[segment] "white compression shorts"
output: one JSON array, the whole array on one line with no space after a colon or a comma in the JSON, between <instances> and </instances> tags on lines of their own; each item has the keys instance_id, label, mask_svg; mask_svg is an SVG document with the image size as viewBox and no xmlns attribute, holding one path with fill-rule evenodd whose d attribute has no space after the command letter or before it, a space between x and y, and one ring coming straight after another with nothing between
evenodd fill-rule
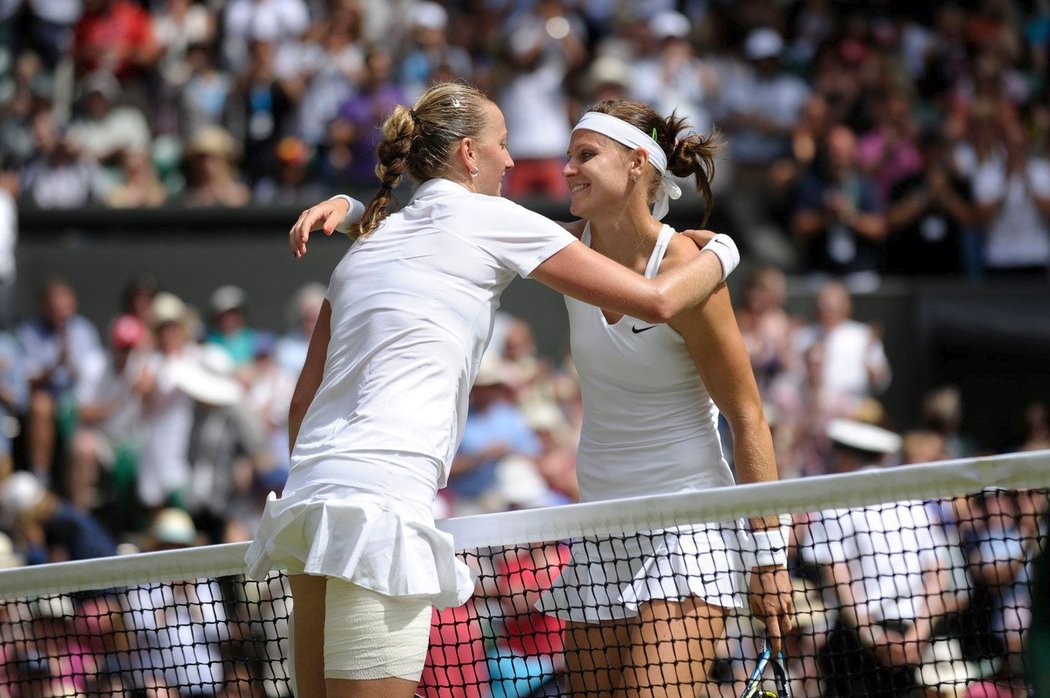
<instances>
[{"instance_id":1,"label":"white compression shorts","mask_svg":"<svg viewBox=\"0 0 1050 698\"><path fill-rule=\"evenodd\" d=\"M383 595L337 578L328 578L326 586L324 662L326 679L367 680L395 677L413 681L419 681L426 660L432 617L432 607L428 599L417 597L398 597Z\"/></svg>"}]
</instances>

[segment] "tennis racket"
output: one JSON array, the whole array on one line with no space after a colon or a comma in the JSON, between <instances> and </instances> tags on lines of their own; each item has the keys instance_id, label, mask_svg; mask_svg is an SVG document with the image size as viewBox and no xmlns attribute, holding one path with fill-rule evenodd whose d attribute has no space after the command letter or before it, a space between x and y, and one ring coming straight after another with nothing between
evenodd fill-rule
<instances>
[{"instance_id":1,"label":"tennis racket","mask_svg":"<svg viewBox=\"0 0 1050 698\"><path fill-rule=\"evenodd\" d=\"M743 691L740 698L792 698L787 673L784 667L785 662L782 652L774 658L767 642L763 651L759 657ZM776 687L776 691L763 690L762 685L762 678L767 666L771 667Z\"/></svg>"}]
</instances>

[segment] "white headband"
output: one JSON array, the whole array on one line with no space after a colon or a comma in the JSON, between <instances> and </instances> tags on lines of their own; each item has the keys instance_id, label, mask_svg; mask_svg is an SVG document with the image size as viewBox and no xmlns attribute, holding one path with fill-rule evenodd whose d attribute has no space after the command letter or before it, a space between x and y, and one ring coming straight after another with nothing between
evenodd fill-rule
<instances>
[{"instance_id":1,"label":"white headband","mask_svg":"<svg viewBox=\"0 0 1050 698\"><path fill-rule=\"evenodd\" d=\"M652 213L657 220L661 220L669 210L669 199L678 199L681 195L681 189L674 181L667 169L667 158L663 150L653 138L636 127L620 119L604 113L591 111L584 114L573 129L574 132L581 129L589 130L606 136L630 148L640 148L648 153L648 161L661 175L661 181L657 191Z\"/></svg>"}]
</instances>

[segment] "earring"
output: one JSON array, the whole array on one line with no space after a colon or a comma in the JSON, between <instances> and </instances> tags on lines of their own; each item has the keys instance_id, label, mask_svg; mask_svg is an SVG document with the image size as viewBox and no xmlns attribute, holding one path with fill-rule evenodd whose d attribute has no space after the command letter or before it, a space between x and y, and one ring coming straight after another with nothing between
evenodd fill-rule
<instances>
[{"instance_id":1,"label":"earring","mask_svg":"<svg viewBox=\"0 0 1050 698\"><path fill-rule=\"evenodd\" d=\"M479 173L479 168L475 167L469 174L471 175L469 176L476 177Z\"/></svg>"},{"instance_id":2,"label":"earring","mask_svg":"<svg viewBox=\"0 0 1050 698\"><path fill-rule=\"evenodd\" d=\"M636 173L632 173L631 175L631 179L634 183L635 182L638 180L638 176Z\"/></svg>"}]
</instances>

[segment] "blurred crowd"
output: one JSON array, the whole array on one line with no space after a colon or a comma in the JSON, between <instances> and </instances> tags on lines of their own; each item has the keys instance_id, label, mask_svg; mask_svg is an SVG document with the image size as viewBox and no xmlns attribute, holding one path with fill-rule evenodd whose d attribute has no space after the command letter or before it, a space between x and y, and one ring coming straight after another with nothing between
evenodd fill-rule
<instances>
[{"instance_id":1,"label":"blurred crowd","mask_svg":"<svg viewBox=\"0 0 1050 698\"><path fill-rule=\"evenodd\" d=\"M510 198L565 198L561 169L572 122L589 103L622 95L684 114L698 131L718 130L727 142L716 180L716 210L752 264L736 313L772 429L781 479L978 455L984 448L964 432L960 390L942 385L923 396L918 422L905 424L879 401L894 377L879 328L853 318L852 296L873 288L881 273L1046 279L1050 263L1050 104L1047 79L1050 4L1038 1L972 0L919 7L898 3L561 0L452 2L341 0L9 0L0 2L0 327L0 453L0 567L249 540L266 495L281 489L288 469L287 406L325 290L312 284L294 294L284 318L253 317L248 294L236 286L215 287L206 306L194 309L147 275L129 281L106 326L96 326L77 312L77 290L60 277L40 284L38 311L16 325L10 314L18 208L304 205L335 192L371 190L378 126L393 103L410 101L434 80L467 79L492 94L505 112L515 162L503 190ZM1046 494L989 492L947 503L891 506L877 517L839 512L796 518L792 565L805 621L791 653L801 662L825 662L828 650L881 665L795 666L801 677L872 676L893 696L926 681L911 655L856 650L858 618L832 616L838 594L880 594L872 607L908 606L908 598L952 597L939 609L948 626L920 664L968 672L976 696L1027 695L1016 660L1026 628L1031 561L1045 537ZM571 359L553 361L538 354L528 322L501 314L472 394L463 441L437 505L440 517L573 503L581 401ZM241 666L223 662L223 649L251 636L272 644L286 632L274 604L259 604L271 617L250 617L241 597L210 582L143 589L114 612L87 613L92 622L123 617L139 634L93 627L92 634L129 643L112 673L147 667L187 645L198 649L183 675L156 673L125 681L161 696L165 685L194 683L200 695L238 695ZM542 694L559 668L560 626L522 602L548 583L565 552L553 545L490 561L483 603L446 612L432 639L502 695ZM946 571L949 591L852 589L833 573L843 566L856 578L870 577L849 550L825 544L830 529L885 542L871 521L904 517L934 533L891 552L919 578ZM22 666L10 671L75 685L107 675L102 662L114 649L63 648L77 667ZM815 305L802 317L786 311L787 273L811 273L818 286ZM1032 403L1018 451L1050 448L1048 405ZM68 611L42 602L26 612L30 631L51 638ZM252 670L279 680L282 670L257 657ZM720 650L727 661L745 651L729 643ZM281 593L265 584L250 602ZM830 688L799 685L800 696ZM498 645L510 659L484 656Z\"/></svg>"},{"instance_id":2,"label":"blurred crowd","mask_svg":"<svg viewBox=\"0 0 1050 698\"><path fill-rule=\"evenodd\" d=\"M250 540L267 494L281 489L288 473L287 407L324 295L323 285L307 284L290 297L284 321L253 319L249 295L236 285L216 287L204 308L193 308L147 275L128 282L107 326L99 328L77 312L77 291L63 278L50 278L41 288L37 313L0 336L0 561L5 567ZM959 666L1008 690L1024 691L1021 652L1030 617L1028 589L1031 563L1045 540L1046 491L981 493L952 500L884 505L874 514L841 510L795 516L792 566L804 620L792 651L801 695L816 695L839 676L859 686L857 672L874 672L869 687L895 676L911 684L923 677L914 662ZM982 446L963 432L960 392L950 385L928 392L916 424L902 424L878 399L893 379L878 328L852 318L852 294L841 281L825 280L805 318L785 310L786 276L773 265L751 270L736 311L774 436L780 478L785 479L983 454ZM575 456L582 411L578 381L570 358L555 362L538 354L529 323L501 312L471 393L464 437L436 506L439 518L548 506L576 502ZM200 695L234 695L244 676L226 671L232 666L270 683L269 695L284 695L277 646L286 633L280 580L220 589L215 581L142 587L129 599L66 598L54 604L111 604L87 620L126 623L121 633L130 654L92 659L116 662L105 678L124 686L212 685ZM534 611L530 601L556 577L568 551L561 545L543 544L470 558L482 578L477 603L442 612L435 627L429 681L439 686L471 669L481 686L504 684L504 696L556 689L562 668L561 622ZM868 628L886 608L915 608L947 592L920 584L879 586L870 550L882 550L920 579L947 577L953 602L929 611L944 619L968 619L965 632L945 636L922 657L886 655L886 667L855 664L871 654L855 645L855 627ZM735 692L758 630L744 622L720 649L720 686ZM33 607L0 606L4 632L71 622L42 602ZM1027 436L1014 450L1050 449L1050 417L1044 404L1027 409ZM0 662L10 681L36 672L18 652ZM883 542L851 550L841 543L843 527L859 533ZM41 680L76 674L82 683L91 672L44 666ZM228 652L239 646L267 653L230 664ZM171 654L184 645L194 647L192 663ZM867 609L868 617L843 614L843 604ZM888 648L901 646L901 636L884 634ZM725 428L726 454L731 461L731 436ZM844 579L867 580L852 591ZM147 668L168 661L168 672Z\"/></svg>"},{"instance_id":3,"label":"blurred crowd","mask_svg":"<svg viewBox=\"0 0 1050 698\"><path fill-rule=\"evenodd\" d=\"M0 5L0 186L24 205L46 208L123 207L305 204L334 192L372 190L378 127L395 102L410 102L434 80L470 80L493 96L505 112L516 166L507 176L506 196L566 198L560 172L572 122L588 105L605 98L630 97L682 115L701 133L716 129L727 141L716 182L725 222L750 257L783 269L844 277L855 291L871 288L877 273L1032 276L1045 279L1050 258L1050 166L1046 161L1050 120L1047 74L1050 9L1040 0L962 0L929 6L885 0L874 3L769 0L729 1L467 0L439 3L426 0L150 0L9 0Z\"/></svg>"}]
</instances>

